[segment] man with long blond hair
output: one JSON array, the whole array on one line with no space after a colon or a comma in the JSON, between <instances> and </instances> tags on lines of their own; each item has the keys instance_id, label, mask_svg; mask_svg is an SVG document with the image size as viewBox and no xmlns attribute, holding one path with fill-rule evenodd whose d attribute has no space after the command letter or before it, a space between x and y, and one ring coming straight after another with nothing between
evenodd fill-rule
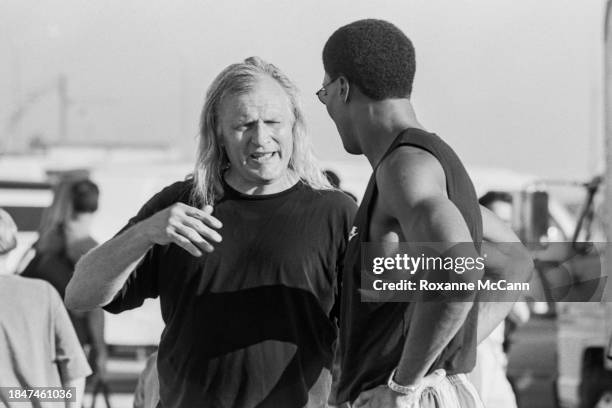
<instances>
[{"instance_id":1,"label":"man with long blond hair","mask_svg":"<svg viewBox=\"0 0 612 408\"><path fill-rule=\"evenodd\" d=\"M85 309L101 306L115 313L140 306L145 298L160 297L161 310L166 326L160 341L157 364L161 407L211 407L228 408L325 406L331 383L330 373L336 329L332 311L337 287L336 279L356 205L348 196L330 186L314 160L295 86L279 69L256 56L223 69L209 88L202 113L197 161L193 178L170 185L151 199L117 236L83 257L67 290L66 303L70 308Z\"/></svg>"}]
</instances>

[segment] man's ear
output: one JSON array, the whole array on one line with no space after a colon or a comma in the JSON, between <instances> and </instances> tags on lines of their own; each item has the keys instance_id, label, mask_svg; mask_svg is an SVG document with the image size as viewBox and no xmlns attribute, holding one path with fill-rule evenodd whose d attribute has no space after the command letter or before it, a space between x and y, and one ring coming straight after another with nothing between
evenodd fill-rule
<instances>
[{"instance_id":1,"label":"man's ear","mask_svg":"<svg viewBox=\"0 0 612 408\"><path fill-rule=\"evenodd\" d=\"M341 75L338 80L339 82L340 91L340 95L343 99L345 103L348 103L349 101L350 85L348 80L345 76Z\"/></svg>"}]
</instances>

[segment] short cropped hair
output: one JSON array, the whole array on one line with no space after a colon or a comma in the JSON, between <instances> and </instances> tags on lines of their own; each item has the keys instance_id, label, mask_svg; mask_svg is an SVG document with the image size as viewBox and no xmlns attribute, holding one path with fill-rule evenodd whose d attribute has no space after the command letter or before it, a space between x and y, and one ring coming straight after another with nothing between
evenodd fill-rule
<instances>
[{"instance_id":1,"label":"short cropped hair","mask_svg":"<svg viewBox=\"0 0 612 408\"><path fill-rule=\"evenodd\" d=\"M389 98L407 98L411 96L416 65L414 47L409 38L396 26L386 21L373 19L364 19L345 25L334 32L328 40L323 49L323 63L326 73L333 79L340 75L344 75L348 80L359 88L363 94L374 100L381 100Z\"/></svg>"},{"instance_id":2,"label":"short cropped hair","mask_svg":"<svg viewBox=\"0 0 612 408\"><path fill-rule=\"evenodd\" d=\"M6 254L12 250L17 246L17 228L15 222L7 212L1 209L0 210L0 255Z\"/></svg>"}]
</instances>

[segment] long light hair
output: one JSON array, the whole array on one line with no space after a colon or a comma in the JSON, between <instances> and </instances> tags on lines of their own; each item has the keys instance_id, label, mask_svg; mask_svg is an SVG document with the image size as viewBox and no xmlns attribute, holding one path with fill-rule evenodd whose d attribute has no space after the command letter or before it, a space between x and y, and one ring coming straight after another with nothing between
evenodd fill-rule
<instances>
[{"instance_id":1,"label":"long light hair","mask_svg":"<svg viewBox=\"0 0 612 408\"><path fill-rule=\"evenodd\" d=\"M191 197L193 202L198 205L214 204L223 194L222 179L224 170L230 165L229 160L220 142L219 125L219 109L225 97L245 94L251 91L262 75L267 75L278 82L288 95L294 120L292 131L293 137L293 149L288 168L304 183L315 189L333 189L324 175L313 154L310 139L307 132L304 115L299 98L299 91L292 81L275 66L258 57L250 57L243 62L230 65L217 76L208 89L200 119L200 130L196 164L194 172L194 183Z\"/></svg>"}]
</instances>

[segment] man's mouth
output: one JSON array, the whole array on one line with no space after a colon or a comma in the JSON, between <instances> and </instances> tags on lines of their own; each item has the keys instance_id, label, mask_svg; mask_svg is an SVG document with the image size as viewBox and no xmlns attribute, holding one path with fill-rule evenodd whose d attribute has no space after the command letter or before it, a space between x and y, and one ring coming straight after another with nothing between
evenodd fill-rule
<instances>
[{"instance_id":1,"label":"man's mouth","mask_svg":"<svg viewBox=\"0 0 612 408\"><path fill-rule=\"evenodd\" d=\"M258 163L264 163L271 160L276 156L278 155L278 151L271 151L269 152L259 152L251 153L249 156L250 159Z\"/></svg>"}]
</instances>

